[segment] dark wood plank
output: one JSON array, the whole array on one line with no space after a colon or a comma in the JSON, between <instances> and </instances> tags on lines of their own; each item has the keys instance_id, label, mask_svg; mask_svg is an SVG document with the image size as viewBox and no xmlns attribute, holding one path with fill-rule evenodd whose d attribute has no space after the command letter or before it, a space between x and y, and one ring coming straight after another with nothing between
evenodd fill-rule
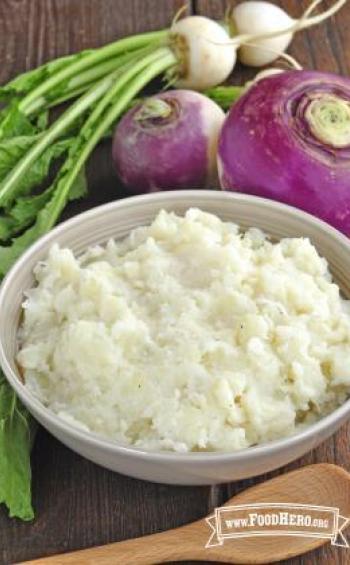
<instances>
[{"instance_id":1,"label":"dark wood plank","mask_svg":"<svg viewBox=\"0 0 350 565\"><path fill-rule=\"evenodd\" d=\"M173 487L152 484L123 477L100 468L83 459L60 444L44 431L40 429L33 453L34 501L37 516L34 524L23 524L16 520L9 520L4 509L0 508L0 563L7 563L132 537L177 526L200 517L235 493L267 478L265 476L220 487L203 488ZM178 0L0 0L0 82L4 82L17 73L55 57L88 47L97 46L128 34L167 26L178 8L186 2ZM296 36L290 51L303 66L348 74L350 69L350 10L348 6L340 15L324 26ZM97 149L89 166L89 180L90 192L87 199L70 207L65 216L71 215L89 207L126 195L113 172L110 157L110 144L106 141ZM268 476L273 476L299 466L318 461L335 462L350 470L350 426L346 426L333 438L300 460ZM341 564L349 563L348 553L328 547L303 557L285 562L290 565ZM195 0L187 3L198 13L222 17L226 2L222 0ZM306 0L284 0L276 3L284 6L295 18L308 3ZM254 71L237 66L232 81L238 84L254 75Z\"/></svg>"},{"instance_id":2,"label":"dark wood plank","mask_svg":"<svg viewBox=\"0 0 350 565\"><path fill-rule=\"evenodd\" d=\"M63 446L44 431L40 429L33 452L33 489L36 518L32 525L9 519L4 507L0 507L0 562L5 564L64 551L123 539L174 527L205 515L208 510L209 488L170 487L130 479L105 470L85 460ZM160 2L156 0L41 0L1 0L0 5L0 81L4 82L16 74L52 58L92 46L98 46L128 34L168 26L177 10L184 4L183 0ZM73 204L64 216L69 216L96 205L125 195L112 170L110 155L110 142L104 142L96 151L89 165L89 196L82 202Z\"/></svg>"},{"instance_id":3,"label":"dark wood plank","mask_svg":"<svg viewBox=\"0 0 350 565\"><path fill-rule=\"evenodd\" d=\"M131 479L103 469L80 457L55 440L41 429L33 451L34 499L36 518L33 524L25 524L7 518L3 509L0 516L0 533L1 563L7 563L65 551L129 538L170 528L195 519L207 513L208 488L204 487L193 488L160 485Z\"/></svg>"},{"instance_id":4,"label":"dark wood plank","mask_svg":"<svg viewBox=\"0 0 350 565\"><path fill-rule=\"evenodd\" d=\"M296 34L289 51L304 68L311 68L348 75L350 68L350 6L346 6L341 12L323 25L312 28L307 31ZM260 477L227 485L227 498L248 487L263 481L274 476L305 465L318 462L328 462L338 464L350 471L350 454L349 450L350 430L350 425L346 425L335 436L301 459L279 470ZM303 557L285 561L286 565L319 565L345 564L350 562L349 551L328 545ZM195 5L196 12L214 17L218 19L222 18L225 11L226 4L225 0L196 0ZM306 0L284 0L273 2L283 7L292 16L297 18L310 3ZM231 81L236 84L241 84L243 80L251 79L257 70L244 68L237 65ZM325 8L332 4L329 0L321 5ZM232 5L239 4L238 0L232 0Z\"/></svg>"},{"instance_id":5,"label":"dark wood plank","mask_svg":"<svg viewBox=\"0 0 350 565\"><path fill-rule=\"evenodd\" d=\"M2 63L0 70L0 82L2 83L22 71L36 66L50 59L87 48L99 46L124 36L140 32L161 29L169 26L175 14L181 6L186 5L186 0L168 0L164 2L156 0L0 0L0 59Z\"/></svg>"}]
</instances>

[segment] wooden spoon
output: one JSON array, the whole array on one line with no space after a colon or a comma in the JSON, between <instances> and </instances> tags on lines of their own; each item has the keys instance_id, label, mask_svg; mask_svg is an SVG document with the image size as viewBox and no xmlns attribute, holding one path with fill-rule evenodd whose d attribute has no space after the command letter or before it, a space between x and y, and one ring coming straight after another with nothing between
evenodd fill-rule
<instances>
[{"instance_id":1,"label":"wooden spoon","mask_svg":"<svg viewBox=\"0 0 350 565\"><path fill-rule=\"evenodd\" d=\"M49 565L69 564L94 565L152 565L172 561L195 560L224 562L222 563L252 564L277 562L312 550L324 544L327 540L314 538L285 536L281 537L252 537L225 540L224 544L215 547L205 548L210 536L210 528L204 518L193 523L171 530L143 537L31 561L32 564ZM232 505L262 503L290 503L331 507L339 508L340 515L350 517L350 474L338 466L330 464L314 464L272 479L248 489L227 501L226 505Z\"/></svg>"}]
</instances>

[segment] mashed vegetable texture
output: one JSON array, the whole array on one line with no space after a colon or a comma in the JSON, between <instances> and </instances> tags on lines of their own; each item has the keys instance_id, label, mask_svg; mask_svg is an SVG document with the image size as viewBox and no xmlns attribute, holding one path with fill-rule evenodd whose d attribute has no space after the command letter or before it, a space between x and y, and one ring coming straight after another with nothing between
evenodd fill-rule
<instances>
[{"instance_id":1,"label":"mashed vegetable texture","mask_svg":"<svg viewBox=\"0 0 350 565\"><path fill-rule=\"evenodd\" d=\"M122 443L152 450L199 451L231 451L290 435L326 414L345 401L350 388L350 304L340 297L339 288L332 281L326 262L307 239L295 238L273 243L259 230L253 228L241 234L238 226L196 209L189 209L184 218L161 210L151 226L136 228L124 241L111 241L105 246L94 247L78 258L69 250L53 246L47 259L35 268L37 286L28 292L24 305L24 319L20 332L20 350L18 356L27 387L49 408L71 424Z\"/></svg>"}]
</instances>

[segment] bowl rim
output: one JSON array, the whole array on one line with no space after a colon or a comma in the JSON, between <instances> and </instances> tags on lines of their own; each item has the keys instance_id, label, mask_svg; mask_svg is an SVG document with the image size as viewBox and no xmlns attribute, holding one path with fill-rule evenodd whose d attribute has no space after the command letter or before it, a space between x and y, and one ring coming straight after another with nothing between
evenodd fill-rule
<instances>
[{"instance_id":1,"label":"bowl rim","mask_svg":"<svg viewBox=\"0 0 350 565\"><path fill-rule=\"evenodd\" d=\"M30 412L37 414L53 428L74 439L98 448L103 448L110 452L135 458L162 462L167 461L207 463L208 459L212 461L243 461L255 457L271 455L307 441L322 434L329 428L346 418L350 416L350 397L343 404L319 420L289 436L233 451L176 452L161 450L152 451L130 445L123 445L114 440L99 435L93 432L83 430L68 423L53 412L32 394L18 378L12 369L2 343L0 340L0 365L9 384ZM7 293L7 289L19 271L25 268L27 262L35 252L49 243L68 228L81 223L90 218L102 214L106 210L122 208L133 203L137 204L145 201L156 200L162 197L169 201L180 201L185 197L198 197L198 207L200 207L200 198L204 197L209 200L224 199L232 199L245 203L251 202L266 209L279 210L290 216L298 217L306 222L322 229L326 235L334 239L350 252L350 240L343 234L325 222L310 214L286 204L255 196L234 192L203 190L176 190L178 191L160 192L128 197L98 206L76 215L60 224L41 237L24 252L11 268L4 278L0 287L0 313Z\"/></svg>"}]
</instances>

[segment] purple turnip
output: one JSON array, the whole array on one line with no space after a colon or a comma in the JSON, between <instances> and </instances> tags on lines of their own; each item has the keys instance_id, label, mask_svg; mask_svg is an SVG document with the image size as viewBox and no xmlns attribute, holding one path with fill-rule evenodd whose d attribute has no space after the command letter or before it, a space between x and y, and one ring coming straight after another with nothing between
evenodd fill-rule
<instances>
[{"instance_id":1,"label":"purple turnip","mask_svg":"<svg viewBox=\"0 0 350 565\"><path fill-rule=\"evenodd\" d=\"M210 99L200 93L184 90L172 90L149 98L144 102L131 109L122 119L116 129L113 145L113 158L116 170L124 184L134 193L149 192L160 190L212 187L217 184L217 171L216 158L218 137L225 117L223 110Z\"/></svg>"},{"instance_id":2,"label":"purple turnip","mask_svg":"<svg viewBox=\"0 0 350 565\"><path fill-rule=\"evenodd\" d=\"M220 180L222 188L257 195L290 204L316 215L350 236L350 79L333 74L310 71L288 71L258 81L239 98L228 114L220 135L218 158Z\"/></svg>"}]
</instances>

